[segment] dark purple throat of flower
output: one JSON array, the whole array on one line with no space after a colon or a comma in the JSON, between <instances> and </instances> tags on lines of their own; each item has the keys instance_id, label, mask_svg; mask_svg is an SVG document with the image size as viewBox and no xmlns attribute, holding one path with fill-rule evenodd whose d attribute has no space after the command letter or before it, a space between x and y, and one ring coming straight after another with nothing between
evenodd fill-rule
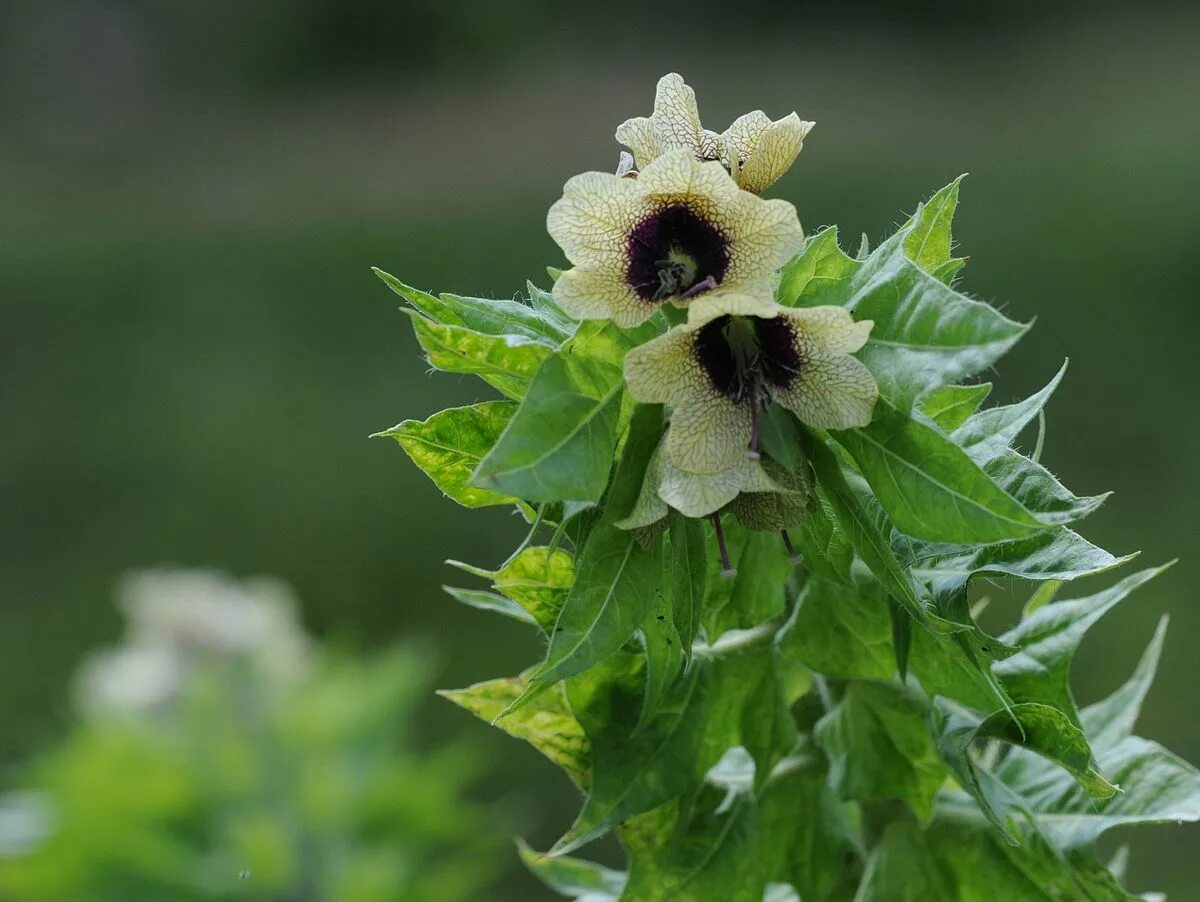
<instances>
[{"instance_id":1,"label":"dark purple throat of flower","mask_svg":"<svg viewBox=\"0 0 1200 902\"><path fill-rule=\"evenodd\" d=\"M751 429L748 438L748 456L757 459L759 407L770 398L771 390L787 390L801 374L803 361L798 350L794 326L784 317L765 318L724 315L705 324L694 335L694 354L713 391L734 404L749 404Z\"/></svg>"},{"instance_id":2,"label":"dark purple throat of flower","mask_svg":"<svg viewBox=\"0 0 1200 902\"><path fill-rule=\"evenodd\" d=\"M659 302L671 299L685 299L715 287L724 279L730 263L729 240L719 229L685 203L674 203L659 208L639 222L630 232L627 248L627 281L641 300L649 302Z\"/></svg>"}]
</instances>

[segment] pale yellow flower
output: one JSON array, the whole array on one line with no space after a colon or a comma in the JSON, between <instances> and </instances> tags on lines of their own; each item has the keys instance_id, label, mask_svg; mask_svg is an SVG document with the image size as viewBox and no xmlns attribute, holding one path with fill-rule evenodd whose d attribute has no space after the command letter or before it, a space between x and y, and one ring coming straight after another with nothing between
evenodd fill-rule
<instances>
[{"instance_id":1,"label":"pale yellow flower","mask_svg":"<svg viewBox=\"0 0 1200 902\"><path fill-rule=\"evenodd\" d=\"M546 228L574 266L559 277L553 291L555 301L571 316L582 319L610 319L622 327L643 323L666 301L685 307L698 297L733 291L752 299L760 310L767 311L774 305L768 276L800 250L804 237L794 206L783 200L766 200L739 188L718 162L701 162L688 150L672 150L656 158L634 180L610 173L588 172L569 179L562 197L549 209Z\"/></svg>"},{"instance_id":2,"label":"pale yellow flower","mask_svg":"<svg viewBox=\"0 0 1200 902\"><path fill-rule=\"evenodd\" d=\"M663 448L673 467L691 474L717 474L736 466L745 456L757 457L757 424L761 404L772 400L792 411L802 422L817 428L844 429L868 425L878 396L877 384L865 366L851 355L865 344L873 322L856 322L842 307L775 308L760 312L755 301L733 296L699 302L689 313L688 322L630 351L625 360L625 376L631 395L640 402L672 404L671 425Z\"/></svg>"},{"instance_id":3,"label":"pale yellow flower","mask_svg":"<svg viewBox=\"0 0 1200 902\"><path fill-rule=\"evenodd\" d=\"M673 509L687 517L698 518L720 511L744 493L754 497L762 493L797 494L799 490L788 487L773 479L764 467L762 461L744 456L730 468L714 474L695 474L684 472L673 465L664 451L665 441L656 450L647 467L639 497L629 515L615 524L620 528L630 530L649 527L657 523Z\"/></svg>"},{"instance_id":4,"label":"pale yellow flower","mask_svg":"<svg viewBox=\"0 0 1200 902\"><path fill-rule=\"evenodd\" d=\"M678 74L670 73L658 81L653 114L649 117L634 117L621 124L616 131L617 140L632 150L638 167L644 168L664 153L678 149L689 149L699 160L719 160L730 173L740 188L759 193L772 184L788 170L802 149L804 140L815 123L801 120L795 112L775 122L760 109L739 117L721 134L702 128L695 93Z\"/></svg>"}]
</instances>

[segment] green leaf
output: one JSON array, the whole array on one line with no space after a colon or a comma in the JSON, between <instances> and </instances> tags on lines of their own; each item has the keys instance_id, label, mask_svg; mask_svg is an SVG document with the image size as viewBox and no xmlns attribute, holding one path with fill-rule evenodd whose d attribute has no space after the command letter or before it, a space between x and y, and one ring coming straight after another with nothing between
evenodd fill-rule
<instances>
[{"instance_id":1,"label":"green leaf","mask_svg":"<svg viewBox=\"0 0 1200 902\"><path fill-rule=\"evenodd\" d=\"M853 813L850 807L840 801L828 781L824 763L811 753L800 753L779 763L757 795L759 814L758 848L753 857L764 870L768 879L791 884L800 899L826 900L842 876L846 860L852 853L854 840Z\"/></svg>"},{"instance_id":2,"label":"green leaf","mask_svg":"<svg viewBox=\"0 0 1200 902\"><path fill-rule=\"evenodd\" d=\"M830 226L808 239L803 250L784 267L777 295L780 303L786 306L816 306L841 303L837 296L843 281L860 268L860 264L842 252L837 241L838 229Z\"/></svg>"},{"instance_id":3,"label":"green leaf","mask_svg":"<svg viewBox=\"0 0 1200 902\"><path fill-rule=\"evenodd\" d=\"M573 782L582 788L588 787L591 763L588 741L583 729L568 706L561 690L546 692L519 710L498 721L499 716L528 686L528 674L517 677L490 680L457 690L440 690L439 694L485 721L498 727L511 736L526 741L546 757L564 769Z\"/></svg>"},{"instance_id":4,"label":"green leaf","mask_svg":"<svg viewBox=\"0 0 1200 902\"><path fill-rule=\"evenodd\" d=\"M553 847L553 855L564 854L606 833L626 819L663 804L687 791L696 778L697 754L705 724L703 709L706 686L701 668L692 668L686 677L676 682L656 713L639 727L644 700L642 657L623 653L607 658L565 683L571 708L586 732L592 752L592 778L587 799L573 826Z\"/></svg>"},{"instance_id":5,"label":"green leaf","mask_svg":"<svg viewBox=\"0 0 1200 902\"><path fill-rule=\"evenodd\" d=\"M1069 672L1075 653L1088 630L1103 616L1135 590L1168 568L1164 567L1143 570L1096 594L1083 598L1059 601L1041 607L1002 637L1004 641L1019 648L1018 653L996 664L994 671L1012 698L1024 702L1039 702L1057 708L1076 725L1080 724L1077 708L1069 687Z\"/></svg>"},{"instance_id":6,"label":"green leaf","mask_svg":"<svg viewBox=\"0 0 1200 902\"><path fill-rule=\"evenodd\" d=\"M507 493L532 501L598 501L606 486L617 438L623 387L621 372L602 362L563 351L551 355L540 367L521 404L498 441L473 474L472 482L484 488Z\"/></svg>"},{"instance_id":7,"label":"green leaf","mask_svg":"<svg viewBox=\"0 0 1200 902\"><path fill-rule=\"evenodd\" d=\"M532 281L526 281L527 291L531 307L545 318L556 323L563 332L573 334L580 324L572 319L557 305L553 298L552 292L546 291L534 285Z\"/></svg>"},{"instance_id":8,"label":"green leaf","mask_svg":"<svg viewBox=\"0 0 1200 902\"><path fill-rule=\"evenodd\" d=\"M1012 706L1011 711L997 712L984 719L976 729L974 737L998 739L1024 748L1064 768L1095 799L1109 799L1117 792L1116 788L1101 776L1095 765L1090 746L1083 731L1076 726L1064 712L1045 704L1022 702Z\"/></svg>"},{"instance_id":9,"label":"green leaf","mask_svg":"<svg viewBox=\"0 0 1200 902\"><path fill-rule=\"evenodd\" d=\"M724 579L715 572L710 573L708 582L716 591L710 592L705 604L705 624L710 640L714 640L727 630L751 628L782 613L785 604L784 584L793 567L779 534L746 529L737 530L730 523L725 528L732 563L736 572L732 580ZM718 565L715 554L711 560L713 571Z\"/></svg>"},{"instance_id":10,"label":"green leaf","mask_svg":"<svg viewBox=\"0 0 1200 902\"><path fill-rule=\"evenodd\" d=\"M554 348L569 336L570 330L561 316L549 315L544 311L514 300L470 298L444 293L437 297L404 284L393 276L377 268L372 268L376 275L390 288L423 314L439 323L463 327L486 335L497 336L516 335Z\"/></svg>"},{"instance_id":11,"label":"green leaf","mask_svg":"<svg viewBox=\"0 0 1200 902\"><path fill-rule=\"evenodd\" d=\"M518 840L518 849L520 858L530 872L551 889L567 897L593 902L616 902L624 888L626 880L625 873L613 870L592 862L563 856L551 856L538 853L529 847L523 840Z\"/></svg>"},{"instance_id":12,"label":"green leaf","mask_svg":"<svg viewBox=\"0 0 1200 902\"><path fill-rule=\"evenodd\" d=\"M888 679L895 671L895 657L892 645L892 629L885 595L877 585L848 586L811 575L804 584L791 617L777 640L781 653L828 677L850 679Z\"/></svg>"},{"instance_id":13,"label":"green leaf","mask_svg":"<svg viewBox=\"0 0 1200 902\"><path fill-rule=\"evenodd\" d=\"M916 824L898 822L888 823L881 842L873 850L868 868L854 902L993 902L997 900L1020 900L1024 902L1055 902L1074 898L1091 902L1126 902L1131 899L1094 861L1067 861L1035 836L1016 848L996 839L995 833L963 821L935 823L923 832Z\"/></svg>"},{"instance_id":14,"label":"green leaf","mask_svg":"<svg viewBox=\"0 0 1200 902\"><path fill-rule=\"evenodd\" d=\"M998 574L1032 580L1072 580L1112 569L1132 559L1133 555L1118 558L1089 542L1071 530L1060 527L1027 539L982 546L940 545L901 539L899 544L902 548L901 557L913 577L927 584L936 596L945 597L959 592L973 575L985 573Z\"/></svg>"},{"instance_id":15,"label":"green leaf","mask_svg":"<svg viewBox=\"0 0 1200 902\"><path fill-rule=\"evenodd\" d=\"M890 411L865 428L837 432L837 439L852 454L881 504L899 530L914 537L937 542L960 543L990 543L1032 536L1045 529L1045 525L993 482L965 452L937 430L898 411Z\"/></svg>"},{"instance_id":16,"label":"green leaf","mask_svg":"<svg viewBox=\"0 0 1200 902\"><path fill-rule=\"evenodd\" d=\"M690 658L692 645L698 632L706 593L708 563L707 552L707 537L704 523L673 513L670 519L667 559L669 574L667 584L673 620L686 657Z\"/></svg>"},{"instance_id":17,"label":"green leaf","mask_svg":"<svg viewBox=\"0 0 1200 902\"><path fill-rule=\"evenodd\" d=\"M758 823L758 813L753 794L745 788L745 779L731 787L718 779L709 781L700 791L693 804L674 806L656 817L648 815L646 825L636 824L622 835L633 854L625 898L639 902L706 902L717 899L733 902L762 902L767 882L756 851L761 832Z\"/></svg>"},{"instance_id":18,"label":"green leaf","mask_svg":"<svg viewBox=\"0 0 1200 902\"><path fill-rule=\"evenodd\" d=\"M882 396L904 411L916 397L929 389L959 381L987 369L1022 337L1029 326L1008 319L990 306L966 297L920 268L905 256L902 245L907 233L903 230L876 250L838 293L843 305L854 311L856 319L874 321L871 337L859 356L876 378Z\"/></svg>"},{"instance_id":19,"label":"green leaf","mask_svg":"<svg viewBox=\"0 0 1200 902\"><path fill-rule=\"evenodd\" d=\"M934 797L947 775L925 724L927 708L915 695L893 683L854 681L847 684L841 700L818 724L815 737L829 758L831 784L845 801L898 800L906 802L923 821L932 813Z\"/></svg>"},{"instance_id":20,"label":"green leaf","mask_svg":"<svg viewBox=\"0 0 1200 902\"><path fill-rule=\"evenodd\" d=\"M1165 615L1160 621L1151 640L1130 679L1109 697L1083 709L1080 719L1086 733L1096 747L1106 748L1114 745L1131 734L1141 711L1141 707L1153 681L1161 655L1169 620Z\"/></svg>"},{"instance_id":21,"label":"green leaf","mask_svg":"<svg viewBox=\"0 0 1200 902\"><path fill-rule=\"evenodd\" d=\"M1041 465L1013 450L1006 448L983 464L982 470L1000 487L1044 523L1062 525L1081 519L1095 511L1112 493L1106 493L1096 496L1075 496Z\"/></svg>"},{"instance_id":22,"label":"green leaf","mask_svg":"<svg viewBox=\"0 0 1200 902\"><path fill-rule=\"evenodd\" d=\"M463 327L438 324L413 311L405 311L413 322L414 330L431 366L442 371L477 375L511 398L520 398L526 391L542 363L552 353L546 346L516 337L488 336Z\"/></svg>"},{"instance_id":23,"label":"green leaf","mask_svg":"<svg viewBox=\"0 0 1200 902\"><path fill-rule=\"evenodd\" d=\"M564 678L583 672L617 651L643 624L661 593L662 575L661 542L656 540L644 547L632 534L617 528L614 521L633 504L640 488L640 480L662 432L662 410L659 406L639 405L634 414L623 454L601 521L593 528L577 562L574 581L552 633L545 661L539 668L529 688L531 694Z\"/></svg>"},{"instance_id":24,"label":"green leaf","mask_svg":"<svg viewBox=\"0 0 1200 902\"><path fill-rule=\"evenodd\" d=\"M1065 374L1068 365L1065 361L1057 374L1044 388L1028 398L1018 403L990 408L974 414L952 433L951 439L962 447L976 461L983 464L1005 451L1017 438L1024 429L1043 409Z\"/></svg>"},{"instance_id":25,"label":"green leaf","mask_svg":"<svg viewBox=\"0 0 1200 902\"><path fill-rule=\"evenodd\" d=\"M371 437L386 436L394 438L418 467L429 476L442 492L463 506L470 508L518 503L516 498L475 487L468 480L481 460L491 449L518 406L510 401L491 401L470 406L443 410L424 421L406 420L394 427Z\"/></svg>"},{"instance_id":26,"label":"green leaf","mask_svg":"<svg viewBox=\"0 0 1200 902\"><path fill-rule=\"evenodd\" d=\"M953 262L955 273L965 260L951 258L953 217L957 207L959 191L965 173L949 185L941 189L920 206L905 226L904 250L908 257L923 270L933 273Z\"/></svg>"},{"instance_id":27,"label":"green leaf","mask_svg":"<svg viewBox=\"0 0 1200 902\"><path fill-rule=\"evenodd\" d=\"M525 623L536 624L535 619L522 607L503 595L493 592L448 586L442 586L443 590L452 597L462 603L481 610L491 611Z\"/></svg>"},{"instance_id":28,"label":"green leaf","mask_svg":"<svg viewBox=\"0 0 1200 902\"><path fill-rule=\"evenodd\" d=\"M885 536L877 519L869 513L845 478L834 454L819 438L810 436L806 444L806 452L813 465L820 487L849 543L888 593L895 598L913 618L922 623L928 622L928 611L912 581L893 553L889 538Z\"/></svg>"},{"instance_id":29,"label":"green leaf","mask_svg":"<svg viewBox=\"0 0 1200 902\"><path fill-rule=\"evenodd\" d=\"M918 410L945 432L951 432L963 424L978 408L992 391L992 382L966 385L949 385L934 389L918 398L916 406Z\"/></svg>"},{"instance_id":30,"label":"green leaf","mask_svg":"<svg viewBox=\"0 0 1200 902\"><path fill-rule=\"evenodd\" d=\"M754 760L760 780L765 779L776 765L793 747L796 741L796 725L789 706L805 687L795 681L794 667L782 657L773 640L781 624L773 621L749 630L731 630L710 645L697 647L696 657L703 660L711 674L707 720L700 758L701 765L706 768L734 746L744 747Z\"/></svg>"},{"instance_id":31,"label":"green leaf","mask_svg":"<svg viewBox=\"0 0 1200 902\"><path fill-rule=\"evenodd\" d=\"M491 571L453 560L446 562L458 569L492 581L495 589L524 609L547 635L553 630L574 580L574 560L568 552L543 546L532 546L524 549L498 570Z\"/></svg>"},{"instance_id":32,"label":"green leaf","mask_svg":"<svg viewBox=\"0 0 1200 902\"><path fill-rule=\"evenodd\" d=\"M646 671L644 701L638 724L639 729L651 720L660 708L683 667L684 657L681 639L671 616L669 605L664 599L648 616L639 633L646 659Z\"/></svg>"}]
</instances>

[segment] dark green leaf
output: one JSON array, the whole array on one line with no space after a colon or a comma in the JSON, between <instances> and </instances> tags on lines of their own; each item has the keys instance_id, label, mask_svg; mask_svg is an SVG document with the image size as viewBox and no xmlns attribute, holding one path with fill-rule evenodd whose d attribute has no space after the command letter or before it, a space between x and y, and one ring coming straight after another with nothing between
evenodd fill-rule
<instances>
[{"instance_id":1,"label":"dark green leaf","mask_svg":"<svg viewBox=\"0 0 1200 902\"><path fill-rule=\"evenodd\" d=\"M553 854L564 854L600 836L628 818L663 804L687 791L697 778L697 754L705 724L706 675L701 668L691 668L686 677L675 683L655 714L638 728L644 704L644 667L642 657L622 653L613 655L568 681L566 690L573 711L586 732L592 751L592 779L588 799L572 827L555 845Z\"/></svg>"},{"instance_id":2,"label":"dark green leaf","mask_svg":"<svg viewBox=\"0 0 1200 902\"><path fill-rule=\"evenodd\" d=\"M908 804L920 819L927 819L932 811L934 797L947 775L926 726L927 706L915 695L896 684L852 680L847 685L840 701L818 724L816 738L828 756L830 764L830 783L846 801L899 800Z\"/></svg>"},{"instance_id":3,"label":"dark green leaf","mask_svg":"<svg viewBox=\"0 0 1200 902\"><path fill-rule=\"evenodd\" d=\"M492 451L482 460L471 480L479 486L534 501L598 501L607 483L618 432L623 386L621 371L587 357L557 351L541 365L522 403Z\"/></svg>"},{"instance_id":4,"label":"dark green leaf","mask_svg":"<svg viewBox=\"0 0 1200 902\"><path fill-rule=\"evenodd\" d=\"M936 595L949 596L959 592L971 577L979 573L1000 574L1032 580L1071 580L1105 571L1130 560L1133 556L1118 558L1090 543L1069 529L1059 527L1028 539L983 546L937 545L902 539L902 558L914 577L928 584Z\"/></svg>"},{"instance_id":5,"label":"dark green leaf","mask_svg":"<svg viewBox=\"0 0 1200 902\"><path fill-rule=\"evenodd\" d=\"M646 669L644 703L638 723L639 728L649 722L658 711L674 682L682 670L684 659L681 640L671 615L669 605L663 602L653 608L639 631L646 659Z\"/></svg>"},{"instance_id":6,"label":"dark green leaf","mask_svg":"<svg viewBox=\"0 0 1200 902\"><path fill-rule=\"evenodd\" d=\"M614 521L635 502L643 474L661 434L662 410L658 406L639 405L635 412L615 479L600 522L592 529L575 568L575 578L552 633L545 661L539 668L529 688L531 694L574 674L580 673L617 651L642 625L662 593L661 540L644 546L630 533L616 527Z\"/></svg>"},{"instance_id":7,"label":"dark green leaf","mask_svg":"<svg viewBox=\"0 0 1200 902\"><path fill-rule=\"evenodd\" d=\"M914 584L893 553L889 538L884 535L877 519L868 512L855 492L846 481L836 457L818 437L810 436L806 444L806 450L815 470L819 485L849 543L888 593L898 601L913 618L923 623L928 621L928 612Z\"/></svg>"},{"instance_id":8,"label":"dark green leaf","mask_svg":"<svg viewBox=\"0 0 1200 902\"><path fill-rule=\"evenodd\" d=\"M708 563L706 530L703 521L688 519L673 512L670 521L670 540L667 548L669 572L667 586L674 623L684 649L685 656L690 658L691 648L698 631L706 593Z\"/></svg>"},{"instance_id":9,"label":"dark green leaf","mask_svg":"<svg viewBox=\"0 0 1200 902\"><path fill-rule=\"evenodd\" d=\"M901 532L930 542L991 543L1034 535L1046 528L1028 510L994 483L965 452L937 430L898 411L889 411L865 428L838 432L837 439L852 454L884 509Z\"/></svg>"},{"instance_id":10,"label":"dark green leaf","mask_svg":"<svg viewBox=\"0 0 1200 902\"><path fill-rule=\"evenodd\" d=\"M802 588L794 611L778 640L781 653L826 676L835 678L884 679L891 677L895 671L895 659L892 643L892 633L886 598L878 584L868 584L852 587L810 575ZM912 622L905 614L904 622Z\"/></svg>"}]
</instances>

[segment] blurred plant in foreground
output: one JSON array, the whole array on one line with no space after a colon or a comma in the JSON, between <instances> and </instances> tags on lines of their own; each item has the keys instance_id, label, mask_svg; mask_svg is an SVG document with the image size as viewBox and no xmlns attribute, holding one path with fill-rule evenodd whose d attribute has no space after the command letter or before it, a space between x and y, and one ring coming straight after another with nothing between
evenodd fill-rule
<instances>
[{"instance_id":1,"label":"blurred plant in foreground","mask_svg":"<svg viewBox=\"0 0 1200 902\"><path fill-rule=\"evenodd\" d=\"M428 688L430 662L414 648L399 648L365 660L321 650L302 632L288 588L265 578L240 582L209 572L160 570L134 574L124 581L118 595L129 624L123 645L86 660L78 675L79 722L62 744L31 764L22 790L0 798L0 897L21 900L218 900L222 899L445 900L471 897L494 875L495 845L485 838L489 811L464 800L464 789L478 764L462 745L422 754L406 745L413 719Z\"/></svg>"}]
</instances>

